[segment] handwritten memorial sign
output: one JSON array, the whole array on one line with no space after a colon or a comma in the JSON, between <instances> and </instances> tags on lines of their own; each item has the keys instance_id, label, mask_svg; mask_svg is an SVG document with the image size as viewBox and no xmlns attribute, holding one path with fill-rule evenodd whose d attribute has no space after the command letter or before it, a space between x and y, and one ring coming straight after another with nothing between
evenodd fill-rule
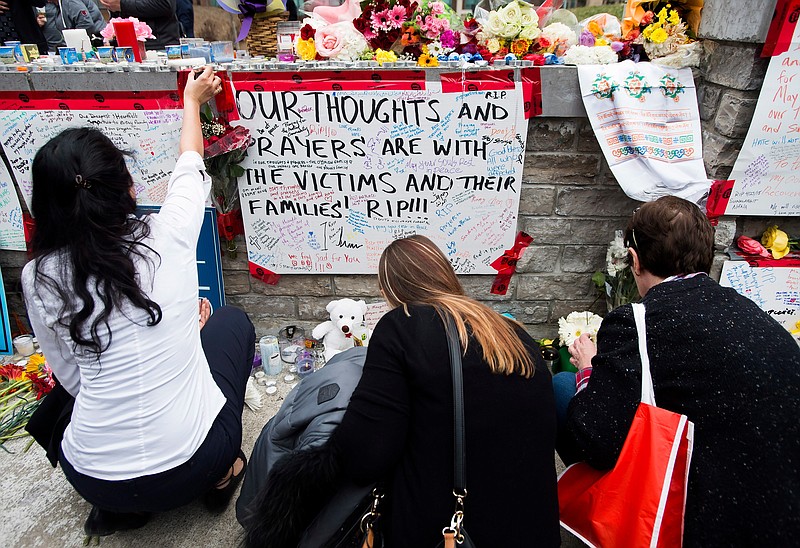
<instances>
[{"instance_id":1,"label":"handwritten memorial sign","mask_svg":"<svg viewBox=\"0 0 800 548\"><path fill-rule=\"evenodd\" d=\"M800 25L796 25L791 44L787 51L771 58L749 130L729 178L734 181L725 212L730 215L800 215Z\"/></svg>"},{"instance_id":2,"label":"handwritten memorial sign","mask_svg":"<svg viewBox=\"0 0 800 548\"><path fill-rule=\"evenodd\" d=\"M746 261L726 261L723 266L720 282L722 286L731 287L741 294L754 302L788 330L793 330L800 319L800 268L788 267L751 267Z\"/></svg>"},{"instance_id":3,"label":"handwritten memorial sign","mask_svg":"<svg viewBox=\"0 0 800 548\"><path fill-rule=\"evenodd\" d=\"M26 250L23 223L22 212L12 177L8 171L4 162L0 161L0 249L20 251Z\"/></svg>"},{"instance_id":4,"label":"handwritten memorial sign","mask_svg":"<svg viewBox=\"0 0 800 548\"><path fill-rule=\"evenodd\" d=\"M674 70L647 63L623 62L618 64L578 66L579 81L584 104L599 144L612 171L624 192L634 200L651 201L665 195L674 195L696 202L707 192L710 185L703 162L700 121L693 77L690 69Z\"/></svg>"},{"instance_id":5,"label":"handwritten memorial sign","mask_svg":"<svg viewBox=\"0 0 800 548\"><path fill-rule=\"evenodd\" d=\"M293 73L233 73L239 122L250 130L254 140L242 165L246 174L238 179L250 263L275 273L375 273L382 249L396 238L423 233L444 249L458 273L494 273L489 264L513 244L516 229L527 124L524 114L521 87L510 70L444 75L438 81L426 81L424 71L373 71Z\"/></svg>"},{"instance_id":6,"label":"handwritten memorial sign","mask_svg":"<svg viewBox=\"0 0 800 548\"><path fill-rule=\"evenodd\" d=\"M117 147L135 153L127 163L137 189L137 201L143 205L162 204L166 194L167 184L178 155L178 145L182 112L176 91L151 91L143 92L0 92L0 124L3 128L0 140L24 199L30 208L32 186L30 167L36 153L47 141L67 128L89 126L97 128L112 140Z\"/></svg>"}]
</instances>

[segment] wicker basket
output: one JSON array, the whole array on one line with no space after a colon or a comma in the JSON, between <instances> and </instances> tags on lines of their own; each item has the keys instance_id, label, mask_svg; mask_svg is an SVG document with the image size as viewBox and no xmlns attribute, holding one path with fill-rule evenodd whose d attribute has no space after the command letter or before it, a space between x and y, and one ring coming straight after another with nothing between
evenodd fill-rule
<instances>
[{"instance_id":1,"label":"wicker basket","mask_svg":"<svg viewBox=\"0 0 800 548\"><path fill-rule=\"evenodd\" d=\"M277 15L267 16L263 13L257 13L254 18L248 35L246 39L246 44L248 52L252 56L260 55L269 58L275 57L277 52L277 23L288 20L289 12L284 12Z\"/></svg>"}]
</instances>

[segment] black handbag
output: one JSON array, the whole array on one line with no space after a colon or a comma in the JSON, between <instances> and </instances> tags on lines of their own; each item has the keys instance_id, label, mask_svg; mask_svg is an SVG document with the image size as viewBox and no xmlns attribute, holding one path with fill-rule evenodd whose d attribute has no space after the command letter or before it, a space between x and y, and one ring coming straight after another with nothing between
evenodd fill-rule
<instances>
[{"instance_id":1,"label":"black handbag","mask_svg":"<svg viewBox=\"0 0 800 548\"><path fill-rule=\"evenodd\" d=\"M443 539L436 548L476 548L464 527L464 500L467 495L465 480L464 414L463 401L463 382L461 348L454 320L448 315L445 323L449 349L454 400L454 486L453 493L456 499L455 510L449 525L442 529ZM383 539L380 530L380 502L383 497L383 492L380 486L375 486L369 495L365 496L334 537L324 544L324 548L379 548L383 546Z\"/></svg>"}]
</instances>

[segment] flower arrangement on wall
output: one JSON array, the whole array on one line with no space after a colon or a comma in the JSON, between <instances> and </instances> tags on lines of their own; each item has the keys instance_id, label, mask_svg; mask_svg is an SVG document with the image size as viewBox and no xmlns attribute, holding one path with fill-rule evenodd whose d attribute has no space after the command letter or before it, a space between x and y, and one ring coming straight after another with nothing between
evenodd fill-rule
<instances>
[{"instance_id":1,"label":"flower arrangement on wall","mask_svg":"<svg viewBox=\"0 0 800 548\"><path fill-rule=\"evenodd\" d=\"M531 61L533 65L556 64L609 64L625 59L644 60L656 58L672 66L687 66L695 61L699 50L694 47L693 34L683 15L699 0L680 0L674 4L629 0L629 5L635 4L637 18L627 19L625 26L613 15L601 13L579 22L570 11L558 9L560 2L547 0L539 8L522 0L492 3L493 9L476 8L474 16L459 17L445 2L438 0L347 0L340 6L318 6L303 20L296 48L298 56L305 61L320 60L343 61L374 60L380 64L411 60L423 67L437 66L443 60L485 64L518 60Z\"/></svg>"}]
</instances>

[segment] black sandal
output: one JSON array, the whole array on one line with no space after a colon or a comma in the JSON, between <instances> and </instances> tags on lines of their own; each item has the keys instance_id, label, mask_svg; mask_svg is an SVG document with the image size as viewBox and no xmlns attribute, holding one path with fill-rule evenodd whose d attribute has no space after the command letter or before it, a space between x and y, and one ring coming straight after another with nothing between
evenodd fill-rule
<instances>
[{"instance_id":1,"label":"black sandal","mask_svg":"<svg viewBox=\"0 0 800 548\"><path fill-rule=\"evenodd\" d=\"M119 531L130 530L139 528L143 526L149 521L150 513L121 513L113 512L101 509L94 505L84 524L84 532L89 537L99 537L111 535Z\"/></svg>"},{"instance_id":2,"label":"black sandal","mask_svg":"<svg viewBox=\"0 0 800 548\"><path fill-rule=\"evenodd\" d=\"M217 514L223 512L227 507L234 493L244 477L247 466L247 459L243 451L240 450L236 460L242 459L243 465L238 474L234 474L233 468L236 462L232 465L231 476L227 479L228 483L225 487L219 488L213 487L205 493L203 502L207 510L212 513ZM225 479L217 483L224 483Z\"/></svg>"}]
</instances>

